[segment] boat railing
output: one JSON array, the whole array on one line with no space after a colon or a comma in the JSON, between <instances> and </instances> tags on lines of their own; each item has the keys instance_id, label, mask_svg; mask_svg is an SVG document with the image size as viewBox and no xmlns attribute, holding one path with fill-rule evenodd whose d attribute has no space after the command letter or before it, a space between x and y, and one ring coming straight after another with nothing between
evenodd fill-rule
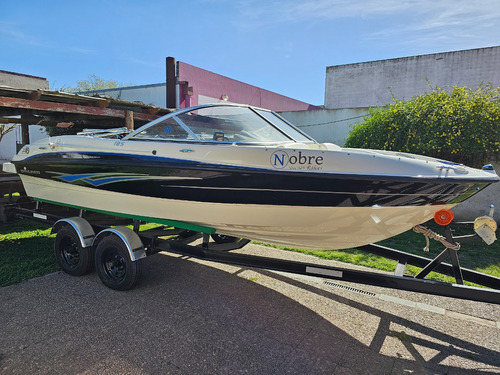
<instances>
[{"instance_id":1,"label":"boat railing","mask_svg":"<svg viewBox=\"0 0 500 375\"><path fill-rule=\"evenodd\" d=\"M83 131L77 133L77 135L88 136L95 136L105 138L113 137L117 137L121 138L123 136L132 132L134 130L124 127L120 127L122 128L104 129L83 129Z\"/></svg>"}]
</instances>

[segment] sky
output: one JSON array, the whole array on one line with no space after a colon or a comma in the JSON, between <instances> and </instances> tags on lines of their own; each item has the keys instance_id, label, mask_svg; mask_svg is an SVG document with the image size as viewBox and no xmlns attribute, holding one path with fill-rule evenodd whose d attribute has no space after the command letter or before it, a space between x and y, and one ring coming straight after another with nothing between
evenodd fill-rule
<instances>
[{"instance_id":1,"label":"sky","mask_svg":"<svg viewBox=\"0 0 500 375\"><path fill-rule=\"evenodd\" d=\"M52 90L76 87L77 81L86 80L95 75L105 80L114 80L125 85L144 85L165 82L165 60L169 55L180 61L315 105L324 104L326 68L331 66L418 55L495 46L500 45L500 0L261 0L140 0L87 0L83 1L27 0L20 1L0 0L0 70L4 70L47 78Z\"/></svg>"}]
</instances>

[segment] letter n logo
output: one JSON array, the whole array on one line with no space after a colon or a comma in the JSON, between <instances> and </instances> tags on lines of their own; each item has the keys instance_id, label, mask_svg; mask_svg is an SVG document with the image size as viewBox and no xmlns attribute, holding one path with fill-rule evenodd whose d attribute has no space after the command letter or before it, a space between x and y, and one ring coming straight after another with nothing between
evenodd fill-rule
<instances>
[{"instance_id":1,"label":"letter n logo","mask_svg":"<svg viewBox=\"0 0 500 375\"><path fill-rule=\"evenodd\" d=\"M288 155L285 151L281 150L279 150L272 153L270 160L271 166L275 168L280 169L284 168L288 165L289 161L289 159Z\"/></svg>"}]
</instances>

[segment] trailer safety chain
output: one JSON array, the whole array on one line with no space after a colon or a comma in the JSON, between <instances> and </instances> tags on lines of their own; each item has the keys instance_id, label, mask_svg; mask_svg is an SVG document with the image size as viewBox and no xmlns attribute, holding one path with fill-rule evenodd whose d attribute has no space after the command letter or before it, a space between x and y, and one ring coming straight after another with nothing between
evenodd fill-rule
<instances>
[{"instance_id":1,"label":"trailer safety chain","mask_svg":"<svg viewBox=\"0 0 500 375\"><path fill-rule=\"evenodd\" d=\"M420 233L424 235L426 239L426 245L423 250L426 252L429 252L429 238L431 238L442 243L446 248L457 251L460 249L460 244L456 243L454 244L446 240L445 236L440 235L424 226L420 225L416 225L413 229L416 233Z\"/></svg>"}]
</instances>

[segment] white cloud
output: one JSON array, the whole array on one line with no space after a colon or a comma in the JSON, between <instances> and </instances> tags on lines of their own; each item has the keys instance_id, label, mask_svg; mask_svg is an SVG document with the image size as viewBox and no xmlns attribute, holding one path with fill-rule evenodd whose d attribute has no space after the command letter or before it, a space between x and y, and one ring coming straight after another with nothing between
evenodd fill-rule
<instances>
[{"instance_id":1,"label":"white cloud","mask_svg":"<svg viewBox=\"0 0 500 375\"><path fill-rule=\"evenodd\" d=\"M12 22L0 21L0 37L7 41L7 43L21 45L26 45L32 47L43 48L47 50L62 51L67 51L81 55L91 55L97 53L96 50L74 45L64 45L54 40L48 40L43 36L34 35L24 31L22 25Z\"/></svg>"},{"instance_id":2,"label":"white cloud","mask_svg":"<svg viewBox=\"0 0 500 375\"><path fill-rule=\"evenodd\" d=\"M77 46L73 46L69 48L69 51L72 52L82 55L93 55L97 53L97 51L93 49L83 48Z\"/></svg>"},{"instance_id":3,"label":"white cloud","mask_svg":"<svg viewBox=\"0 0 500 375\"><path fill-rule=\"evenodd\" d=\"M482 1L440 0L433 3L426 3L414 14L408 18L408 22L389 25L386 29L378 30L365 38L375 41L384 40L396 36L402 45L411 45L432 50L465 49L498 45L500 32L500 8L496 0L492 1L486 0Z\"/></svg>"},{"instance_id":4,"label":"white cloud","mask_svg":"<svg viewBox=\"0 0 500 375\"><path fill-rule=\"evenodd\" d=\"M337 22L360 18L368 24L372 21L378 26L358 37L365 40L380 41L390 37L395 42L404 38L403 43L430 43L435 45L446 40L460 48L460 43L471 46L466 48L499 44L500 26L500 3L496 0L330 0L270 0L264 3L256 0L243 0L236 2L226 3L236 6L238 15L233 24L246 30L257 30L261 27L279 27L283 24L329 22ZM381 29L380 24L385 25Z\"/></svg>"},{"instance_id":5,"label":"white cloud","mask_svg":"<svg viewBox=\"0 0 500 375\"><path fill-rule=\"evenodd\" d=\"M241 0L234 2L227 2L228 6L232 5L236 6L242 17L255 20L260 19L272 19L276 22L305 20L310 19L336 19L346 17L369 17L388 16L400 14L426 14L444 22L454 22L469 19L488 19L497 18L500 14L499 0L371 0L311 0L307 1L297 0L270 0L264 3L258 0Z\"/></svg>"},{"instance_id":6,"label":"white cloud","mask_svg":"<svg viewBox=\"0 0 500 375\"><path fill-rule=\"evenodd\" d=\"M38 41L37 38L22 31L21 26L13 22L0 21L0 37L12 42L26 44L32 46L42 46L43 44Z\"/></svg>"}]
</instances>

